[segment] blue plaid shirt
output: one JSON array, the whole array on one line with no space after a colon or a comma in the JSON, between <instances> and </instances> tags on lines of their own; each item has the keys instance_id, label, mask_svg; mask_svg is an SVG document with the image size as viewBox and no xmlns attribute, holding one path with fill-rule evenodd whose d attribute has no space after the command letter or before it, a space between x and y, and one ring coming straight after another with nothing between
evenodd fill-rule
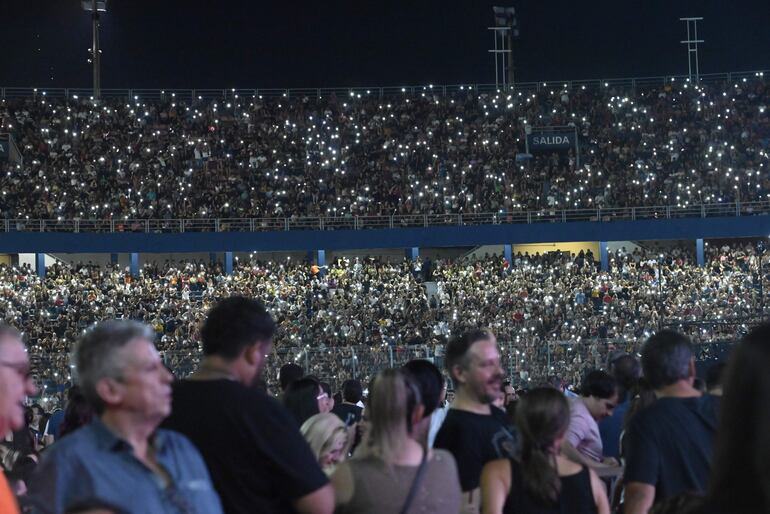
<instances>
[{"instance_id":1,"label":"blue plaid shirt","mask_svg":"<svg viewBox=\"0 0 770 514\"><path fill-rule=\"evenodd\" d=\"M33 512L60 514L73 503L95 499L102 500L133 514L222 514L222 507L204 462L198 451L186 437L173 431L158 429L151 441L157 460L171 478L167 486L162 479L134 456L131 445L117 436L98 419L89 425L67 436L46 451L31 480L28 502L34 505Z\"/></svg>"}]
</instances>

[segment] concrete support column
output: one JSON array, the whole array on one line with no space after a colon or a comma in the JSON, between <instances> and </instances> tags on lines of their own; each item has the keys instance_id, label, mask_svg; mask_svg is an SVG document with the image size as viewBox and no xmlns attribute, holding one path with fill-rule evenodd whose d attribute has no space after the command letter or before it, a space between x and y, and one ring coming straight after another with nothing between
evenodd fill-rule
<instances>
[{"instance_id":1,"label":"concrete support column","mask_svg":"<svg viewBox=\"0 0 770 514\"><path fill-rule=\"evenodd\" d=\"M224 257L224 270L227 275L231 275L233 272L233 252L225 252Z\"/></svg>"},{"instance_id":2,"label":"concrete support column","mask_svg":"<svg viewBox=\"0 0 770 514\"><path fill-rule=\"evenodd\" d=\"M504 247L504 257L508 263L507 268L509 272L512 268L512 245L510 244L505 244Z\"/></svg>"},{"instance_id":3,"label":"concrete support column","mask_svg":"<svg viewBox=\"0 0 770 514\"><path fill-rule=\"evenodd\" d=\"M704 250L704 239L696 239L696 258L698 267L703 267L705 263Z\"/></svg>"},{"instance_id":4,"label":"concrete support column","mask_svg":"<svg viewBox=\"0 0 770 514\"><path fill-rule=\"evenodd\" d=\"M139 277L139 254L134 252L130 253L130 272L133 277Z\"/></svg>"},{"instance_id":5,"label":"concrete support column","mask_svg":"<svg viewBox=\"0 0 770 514\"><path fill-rule=\"evenodd\" d=\"M412 261L418 260L419 256L419 247L412 247L410 248L406 248L405 250L405 254L406 258Z\"/></svg>"},{"instance_id":6,"label":"concrete support column","mask_svg":"<svg viewBox=\"0 0 770 514\"><path fill-rule=\"evenodd\" d=\"M110 257L111 264L115 265L118 264L119 260L119 255L116 253L112 253L111 252Z\"/></svg>"},{"instance_id":7,"label":"concrete support column","mask_svg":"<svg viewBox=\"0 0 770 514\"><path fill-rule=\"evenodd\" d=\"M609 262L608 243L603 240L600 244L600 253L601 271L609 271Z\"/></svg>"},{"instance_id":8,"label":"concrete support column","mask_svg":"<svg viewBox=\"0 0 770 514\"><path fill-rule=\"evenodd\" d=\"M36 253L35 255L36 271L39 278L44 279L46 274L45 265L45 253Z\"/></svg>"}]
</instances>

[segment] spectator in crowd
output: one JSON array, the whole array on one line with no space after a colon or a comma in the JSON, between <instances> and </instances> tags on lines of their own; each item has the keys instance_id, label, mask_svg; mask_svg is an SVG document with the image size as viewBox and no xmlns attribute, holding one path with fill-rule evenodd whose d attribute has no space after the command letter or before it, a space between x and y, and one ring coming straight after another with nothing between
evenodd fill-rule
<instances>
[{"instance_id":1,"label":"spectator in crowd","mask_svg":"<svg viewBox=\"0 0 770 514\"><path fill-rule=\"evenodd\" d=\"M334 406L332 412L338 416L347 426L351 426L361 421L362 417L363 409L359 404L362 400L363 396L363 388L361 382L355 379L349 379L344 382L342 388L342 402Z\"/></svg>"},{"instance_id":2,"label":"spectator in crowd","mask_svg":"<svg viewBox=\"0 0 770 514\"><path fill-rule=\"evenodd\" d=\"M717 428L717 400L712 396L702 394L693 387L695 372L694 358L690 342L686 336L670 330L663 330L649 338L642 351L642 366L644 375L655 392L657 399L654 403L636 414L630 422L625 435L624 446L626 452L625 485L625 514L646 514L655 503L688 491L693 492L704 492L710 476L714 441Z\"/></svg>"},{"instance_id":3,"label":"spectator in crowd","mask_svg":"<svg viewBox=\"0 0 770 514\"><path fill-rule=\"evenodd\" d=\"M724 374L724 396L721 403L721 423L714 451L714 464L706 501L698 514L750 514L770 511L770 414L767 408L770 402L770 325L764 324L753 329L733 351Z\"/></svg>"},{"instance_id":4,"label":"spectator in crowd","mask_svg":"<svg viewBox=\"0 0 770 514\"><path fill-rule=\"evenodd\" d=\"M322 470L329 476L333 473L339 463L345 460L351 444L353 440L352 433L338 417L330 412L317 414L307 419L302 425L300 429L303 436L308 443Z\"/></svg>"},{"instance_id":5,"label":"spectator in crowd","mask_svg":"<svg viewBox=\"0 0 770 514\"><path fill-rule=\"evenodd\" d=\"M171 410L171 375L163 365L153 343L154 336L151 328L133 321L120 320L101 323L88 330L82 337L77 347L74 360L83 394L95 407L99 417L89 424L48 449L35 473L29 495L37 505L44 505L54 513L63 513L73 503L95 497L108 501L131 513L174 513L178 512L217 513L223 510L200 454L184 436L157 427Z\"/></svg>"},{"instance_id":6,"label":"spectator in crowd","mask_svg":"<svg viewBox=\"0 0 770 514\"><path fill-rule=\"evenodd\" d=\"M609 371L618 383L618 403L613 410L611 415L599 421L599 428L604 456L613 458L619 461L620 457L619 443L625 416L632 399L637 394L637 385L641 375L641 365L635 356L623 353L610 360Z\"/></svg>"},{"instance_id":7,"label":"spectator in crowd","mask_svg":"<svg viewBox=\"0 0 770 514\"><path fill-rule=\"evenodd\" d=\"M618 461L611 457L604 457L602 441L600 436L598 422L611 415L618 401L618 390L616 380L606 372L599 370L593 370L586 375L581 386L581 397L571 399L570 406L571 417L565 441L562 446L562 450L568 458L572 459L579 463L592 467L609 467L618 465Z\"/></svg>"},{"instance_id":8,"label":"spectator in crowd","mask_svg":"<svg viewBox=\"0 0 770 514\"><path fill-rule=\"evenodd\" d=\"M264 367L266 355L270 353L276 323L260 302L243 297L234 296L218 303L209 313L201 329L204 359L198 371L189 378L175 384L173 395L174 412L165 425L187 435L200 450L212 474L215 486L222 498L225 511L229 513L271 513L330 514L333 509L333 490L299 431L296 421L279 403L254 387Z\"/></svg>"},{"instance_id":9,"label":"spectator in crowd","mask_svg":"<svg viewBox=\"0 0 770 514\"><path fill-rule=\"evenodd\" d=\"M319 410L323 413L330 412L334 409L335 401L331 386L328 382L319 382L325 396L324 403L326 404Z\"/></svg>"},{"instance_id":10,"label":"spectator in crowd","mask_svg":"<svg viewBox=\"0 0 770 514\"><path fill-rule=\"evenodd\" d=\"M365 440L352 459L340 464L332 477L336 493L337 513L388 514L395 512L460 512L461 495L456 466L452 455L447 451L427 449L419 440L424 436L415 432L420 424L424 430L427 425L419 389L413 377L403 370L387 369L377 374L370 395L370 429Z\"/></svg>"},{"instance_id":11,"label":"spectator in crowd","mask_svg":"<svg viewBox=\"0 0 770 514\"><path fill-rule=\"evenodd\" d=\"M282 399L285 407L292 415L300 427L310 417L321 412L325 412L328 405L327 396L320 385L315 379L308 377L304 377L290 383L284 392Z\"/></svg>"},{"instance_id":12,"label":"spectator in crowd","mask_svg":"<svg viewBox=\"0 0 770 514\"><path fill-rule=\"evenodd\" d=\"M442 425L445 419L449 409L447 399L447 379L442 375L442 387L439 399L439 405L433 413L431 417L428 439L428 446L433 448L434 446L436 436Z\"/></svg>"},{"instance_id":13,"label":"spectator in crowd","mask_svg":"<svg viewBox=\"0 0 770 514\"><path fill-rule=\"evenodd\" d=\"M36 389L29 375L30 365L26 350L20 334L17 330L4 324L0 324L0 437L4 436L11 431L23 428L24 424L24 414L22 406L26 396L36 394ZM14 514L19 512L18 506L4 474L0 472L0 512Z\"/></svg>"},{"instance_id":14,"label":"spectator in crowd","mask_svg":"<svg viewBox=\"0 0 770 514\"><path fill-rule=\"evenodd\" d=\"M710 366L706 373L706 387L708 393L714 396L723 396L723 386L724 374L727 366L727 362L721 361Z\"/></svg>"},{"instance_id":15,"label":"spectator in crowd","mask_svg":"<svg viewBox=\"0 0 770 514\"><path fill-rule=\"evenodd\" d=\"M94 410L92 405L83 393L79 386L75 385L68 391L68 401L61 424L59 439L75 431L81 427L89 424L92 420L94 416Z\"/></svg>"},{"instance_id":16,"label":"spectator in crowd","mask_svg":"<svg viewBox=\"0 0 770 514\"><path fill-rule=\"evenodd\" d=\"M423 416L427 421L421 424L419 429L414 430L419 443L426 447L430 447L428 443L429 433L432 421L431 417L439 407L442 401L444 380L440 370L432 363L423 359L416 359L408 362L403 366L404 370L411 375L418 387L422 401L423 408Z\"/></svg>"},{"instance_id":17,"label":"spectator in crowd","mask_svg":"<svg viewBox=\"0 0 770 514\"><path fill-rule=\"evenodd\" d=\"M291 383L303 377L304 375L304 371L302 367L294 363L288 363L281 366L279 373L279 381L281 393L285 392Z\"/></svg>"},{"instance_id":18,"label":"spectator in crowd","mask_svg":"<svg viewBox=\"0 0 770 514\"><path fill-rule=\"evenodd\" d=\"M436 437L435 448L448 450L456 459L463 496L463 512L478 512L480 500L479 485L482 467L488 462L495 459L516 456L518 436L503 412L490 406L499 393L503 378L499 352L494 334L487 329L471 329L451 339L446 348L446 366L455 385L456 397Z\"/></svg>"},{"instance_id":19,"label":"spectator in crowd","mask_svg":"<svg viewBox=\"0 0 770 514\"><path fill-rule=\"evenodd\" d=\"M494 460L484 466L481 482L483 514L544 514L548 513L593 514L609 514L610 510L605 487L594 471L589 467L573 462L560 454L560 446L565 441L570 420L570 406L564 395L550 387L541 387L528 392L521 400L516 412L516 425L520 432L522 449L520 457Z\"/></svg>"}]
</instances>

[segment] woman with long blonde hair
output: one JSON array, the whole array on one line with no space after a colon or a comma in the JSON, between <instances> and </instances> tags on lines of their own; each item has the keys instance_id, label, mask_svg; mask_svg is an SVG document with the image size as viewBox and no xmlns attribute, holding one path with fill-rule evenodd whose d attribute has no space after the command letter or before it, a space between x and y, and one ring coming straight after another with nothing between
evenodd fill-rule
<instances>
[{"instance_id":1,"label":"woman with long blonde hair","mask_svg":"<svg viewBox=\"0 0 770 514\"><path fill-rule=\"evenodd\" d=\"M331 413L319 413L306 420L301 427L300 431L312 450L322 469L327 475L331 475L338 464L345 460L353 439L348 429L339 417Z\"/></svg>"},{"instance_id":2,"label":"woman with long blonde hair","mask_svg":"<svg viewBox=\"0 0 770 514\"><path fill-rule=\"evenodd\" d=\"M459 480L454 458L448 451L427 449L419 442L431 418L424 415L425 410L417 384L407 371L388 368L376 376L370 392L370 404L368 408L369 429L363 442L352 459L340 464L331 478L336 492L337 514L396 514L410 512L429 512L456 513L460 511L461 495Z\"/></svg>"}]
</instances>

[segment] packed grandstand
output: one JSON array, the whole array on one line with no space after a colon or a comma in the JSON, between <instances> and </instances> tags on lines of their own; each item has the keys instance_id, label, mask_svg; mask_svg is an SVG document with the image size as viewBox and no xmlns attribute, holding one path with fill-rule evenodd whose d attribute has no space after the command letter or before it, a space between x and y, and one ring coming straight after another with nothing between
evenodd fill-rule
<instances>
[{"instance_id":1,"label":"packed grandstand","mask_svg":"<svg viewBox=\"0 0 770 514\"><path fill-rule=\"evenodd\" d=\"M727 412L755 412L738 401L738 393L766 398L766 349L765 303L768 266L761 220L732 239L729 229L704 241L702 225L680 225L660 241L629 236L609 250L602 229L614 221L645 219L655 236L674 208L705 218L769 213L770 84L760 72L715 81L667 80L549 84L503 91L467 87L250 94L224 90L220 96L151 92L94 98L72 91L12 92L0 101L0 133L9 133L24 159L0 163L0 237L37 249L33 267L18 254L0 255L0 430L10 433L0 445L0 463L24 512L242 512L365 513L420 512L544 512L563 501L561 512L610 512L610 504L631 513L680 513L692 490L720 499L719 488L707 489L712 451L750 462L745 451L713 450L762 437L754 433L726 436L741 423L715 430L724 381ZM228 236L217 241L232 244L238 234L92 234L99 244L85 244L91 232L291 231L296 228L346 232L331 245L328 266L320 244L306 260L295 258L304 234L293 233L293 256L276 239L253 253L226 251L225 263L177 254L168 259L131 253L130 266L66 258L41 253L67 239L104 253L124 237L145 238L151 251L168 251L186 236ZM421 255L412 238L382 238L409 251L405 259L377 249L378 235L414 226L449 225L508 225L534 217L543 222L587 221L595 241L517 251L516 246L454 248L442 243ZM531 152L528 134L556 126L577 138L563 152ZM382 228L354 251L361 238L348 228ZM0 514L7 499L15 501L0 474ZM650 435L674 441L666 452L651 444ZM7 422L2 411L22 407L24 415ZM514 232L502 230L488 235L498 245ZM736 346L728 372L720 361ZM13 389L18 405L1 404ZM562 226L560 242L574 235ZM104 477L120 479L98 489ZM751 491L730 498L757 498Z\"/></svg>"},{"instance_id":2,"label":"packed grandstand","mask_svg":"<svg viewBox=\"0 0 770 514\"><path fill-rule=\"evenodd\" d=\"M712 343L732 341L760 316L763 308L759 272L763 249L752 241L707 246L707 266L697 267L692 249L680 245L659 249L618 250L611 258L609 271L601 271L592 254L549 253L542 255L515 255L510 268L502 256L451 260L390 262L373 258L336 259L323 274L306 263L245 261L237 265L232 275L225 275L221 264L170 261L145 265L135 279L124 266L59 263L49 267L43 280L30 267L0 266L0 307L5 321L25 332L38 382L44 388L46 401L54 401L72 381L70 352L81 333L96 321L114 318L136 319L151 325L157 334L157 346L174 375L183 378L195 370L201 358L199 326L213 303L234 294L262 299L277 321L275 347L267 377L275 387L280 364L295 361L312 374L338 386L348 378L371 379L379 370L420 356L442 363L446 340L469 327L487 327L495 332L500 343L506 372L517 387L528 387L556 375L567 384L578 385L587 370L606 366L609 355L620 352L638 353L642 343L664 324L684 331L700 344L701 360L711 360ZM429 295L425 282L436 284Z\"/></svg>"},{"instance_id":3,"label":"packed grandstand","mask_svg":"<svg viewBox=\"0 0 770 514\"><path fill-rule=\"evenodd\" d=\"M705 204L766 202L770 197L770 183L767 179L770 87L762 72L741 80L703 84L680 80L651 85L544 86L535 92L478 92L471 88L443 94L437 90L393 94L246 96L176 98L170 94L105 99L96 104L74 93L63 99L38 92L31 96L4 98L0 104L0 132L11 132L24 155L24 164L5 163L0 177L1 215L6 219L82 220L346 217L382 215L500 213L504 215L526 210L655 206L696 206ZM525 154L525 131L544 126L571 126L577 129L580 153Z\"/></svg>"}]
</instances>

